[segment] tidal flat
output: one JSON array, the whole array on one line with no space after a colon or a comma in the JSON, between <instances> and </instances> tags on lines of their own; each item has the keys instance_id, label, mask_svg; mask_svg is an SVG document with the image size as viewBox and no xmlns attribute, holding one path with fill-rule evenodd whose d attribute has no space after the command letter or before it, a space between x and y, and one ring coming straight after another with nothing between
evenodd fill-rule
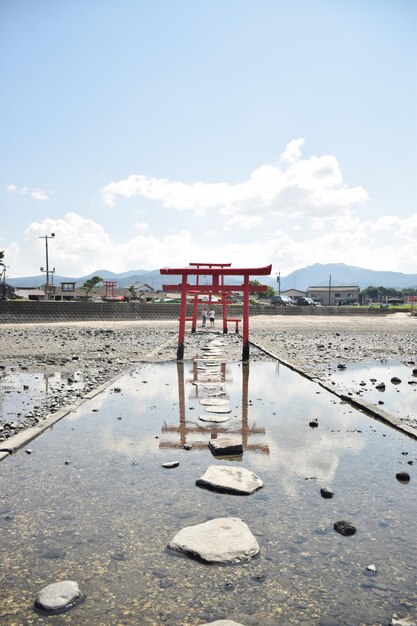
<instances>
[{"instance_id":1,"label":"tidal flat","mask_svg":"<svg viewBox=\"0 0 417 626\"><path fill-rule=\"evenodd\" d=\"M199 423L200 400L212 391L196 385L196 364L141 364L92 400L88 401L30 444L31 455L23 450L1 462L0 514L2 566L0 576L2 624L50 624L52 618L33 611L33 599L44 585L68 578L78 581L85 601L65 614L53 616L53 624L94 624L195 625L224 618L251 625L308 623L387 624L395 613L405 618L414 616L417 597L415 588L417 499L415 473L417 457L416 442L361 414L305 378L275 362L258 362L246 367L237 362L223 364L221 392L233 409L227 426ZM260 554L251 561L227 566L206 564L167 550L167 544L179 529L219 517L241 517L250 528L260 545ZM220 463L208 450L208 441L224 430L240 434L245 448L241 459L224 461L255 471L262 479L265 487L249 496L235 496L203 490L194 484L210 465ZM334 532L335 521L347 518L358 531L350 538ZM407 468L411 482L399 483L395 474ZM319 492L324 485L335 493L333 499L324 499ZM161 463L178 460L179 467L165 470ZM319 426L308 425L313 417ZM374 564L376 573L366 569Z\"/></svg>"}]
</instances>

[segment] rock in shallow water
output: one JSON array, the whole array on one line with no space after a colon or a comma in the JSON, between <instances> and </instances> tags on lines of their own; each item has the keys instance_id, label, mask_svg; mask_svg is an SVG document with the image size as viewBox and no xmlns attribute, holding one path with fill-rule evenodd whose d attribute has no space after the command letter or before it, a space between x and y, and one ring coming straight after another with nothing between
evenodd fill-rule
<instances>
[{"instance_id":1,"label":"rock in shallow water","mask_svg":"<svg viewBox=\"0 0 417 626\"><path fill-rule=\"evenodd\" d=\"M227 518L217 518L201 524L184 528L178 532L168 544L169 549L181 552L191 557L210 563L235 563L252 559L260 550L256 539L246 524L239 518L231 517Z\"/></svg>"},{"instance_id":2,"label":"rock in shallow water","mask_svg":"<svg viewBox=\"0 0 417 626\"><path fill-rule=\"evenodd\" d=\"M211 439L208 445L213 455L218 456L237 456L243 454L243 447L242 442L239 438L232 436L223 436L216 439Z\"/></svg>"},{"instance_id":3,"label":"rock in shallow water","mask_svg":"<svg viewBox=\"0 0 417 626\"><path fill-rule=\"evenodd\" d=\"M225 406L229 404L229 401L226 399L205 398L204 398L200 400L200 404L204 406Z\"/></svg>"},{"instance_id":4,"label":"rock in shallow water","mask_svg":"<svg viewBox=\"0 0 417 626\"><path fill-rule=\"evenodd\" d=\"M334 492L329 489L325 487L323 487L320 489L320 493L323 499L329 499L333 498L334 494Z\"/></svg>"},{"instance_id":5,"label":"rock in shallow water","mask_svg":"<svg viewBox=\"0 0 417 626\"><path fill-rule=\"evenodd\" d=\"M238 495L248 495L264 486L263 482L255 473L244 468L240 468L229 466L211 465L200 478L196 480L196 485L205 488L223 493L228 493Z\"/></svg>"},{"instance_id":6,"label":"rock in shallow water","mask_svg":"<svg viewBox=\"0 0 417 626\"><path fill-rule=\"evenodd\" d=\"M209 413L222 414L226 414L231 413L231 408L227 405L225 406L207 406L205 407L207 412Z\"/></svg>"},{"instance_id":7,"label":"rock in shallow water","mask_svg":"<svg viewBox=\"0 0 417 626\"><path fill-rule=\"evenodd\" d=\"M218 415L214 414L212 415L209 414L205 415L201 415L197 418L203 422L222 423L223 423L230 420L231 419L229 415Z\"/></svg>"},{"instance_id":8,"label":"rock in shallow water","mask_svg":"<svg viewBox=\"0 0 417 626\"><path fill-rule=\"evenodd\" d=\"M43 588L36 597L35 604L39 608L50 611L61 611L74 605L81 597L81 592L77 582L69 580L63 581L51 584Z\"/></svg>"},{"instance_id":9,"label":"rock in shallow water","mask_svg":"<svg viewBox=\"0 0 417 626\"><path fill-rule=\"evenodd\" d=\"M168 469L170 469L175 468L179 466L179 461L171 461L173 462L168 462L162 463L162 467Z\"/></svg>"},{"instance_id":10,"label":"rock in shallow water","mask_svg":"<svg viewBox=\"0 0 417 626\"><path fill-rule=\"evenodd\" d=\"M344 536L351 536L355 534L356 533L356 529L352 523L348 521L344 520L340 520L334 524L334 528L338 533L343 535Z\"/></svg>"},{"instance_id":11,"label":"rock in shallow water","mask_svg":"<svg viewBox=\"0 0 417 626\"><path fill-rule=\"evenodd\" d=\"M408 483L410 480L410 476L407 472L403 471L400 472L396 474L396 479L400 482L404 483Z\"/></svg>"},{"instance_id":12,"label":"rock in shallow water","mask_svg":"<svg viewBox=\"0 0 417 626\"><path fill-rule=\"evenodd\" d=\"M202 624L201 626L244 626L243 624L235 622L236 621L226 619L224 620L217 620L213 622L207 623Z\"/></svg>"}]
</instances>

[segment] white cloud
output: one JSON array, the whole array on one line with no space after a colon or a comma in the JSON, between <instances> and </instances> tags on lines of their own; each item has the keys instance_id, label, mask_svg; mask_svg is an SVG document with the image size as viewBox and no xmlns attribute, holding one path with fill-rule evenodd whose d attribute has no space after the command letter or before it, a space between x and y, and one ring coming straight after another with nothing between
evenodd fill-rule
<instances>
[{"instance_id":1,"label":"white cloud","mask_svg":"<svg viewBox=\"0 0 417 626\"><path fill-rule=\"evenodd\" d=\"M145 222L136 222L134 226L137 231L144 231L148 229L149 228L149 224Z\"/></svg>"},{"instance_id":2,"label":"white cloud","mask_svg":"<svg viewBox=\"0 0 417 626\"><path fill-rule=\"evenodd\" d=\"M46 192L39 188L34 188L30 189L25 186L20 188L20 191L13 183L7 186L6 190L13 193L19 193L22 195L30 195L33 199L44 201L48 200L48 196Z\"/></svg>"},{"instance_id":3,"label":"white cloud","mask_svg":"<svg viewBox=\"0 0 417 626\"><path fill-rule=\"evenodd\" d=\"M142 175L132 175L125 179L107 185L101 189L103 201L109 206L113 206L119 198L141 197L160 202L162 206L169 209L193 211L195 215L204 215L207 210L217 210L225 216L247 215L254 216L282 216L320 218L333 218L344 213L366 201L369 196L361 186L350 187L343 182L343 178L338 162L333 155L315 156L303 159L301 151L303 139L296 139L289 143L282 155L279 163L274 165L266 164L254 170L246 181L237 184L196 182L191 184L167 179L152 178ZM235 220L235 225L246 228L248 222L243 220Z\"/></svg>"},{"instance_id":4,"label":"white cloud","mask_svg":"<svg viewBox=\"0 0 417 626\"><path fill-rule=\"evenodd\" d=\"M287 146L284 152L280 156L280 161L291 163L293 163L301 158L302 155L301 150L304 140L303 138L297 138L299 139L292 140Z\"/></svg>"},{"instance_id":5,"label":"white cloud","mask_svg":"<svg viewBox=\"0 0 417 626\"><path fill-rule=\"evenodd\" d=\"M41 189L32 189L30 193L31 197L38 200L48 200L48 197L46 193Z\"/></svg>"},{"instance_id":6,"label":"white cloud","mask_svg":"<svg viewBox=\"0 0 417 626\"><path fill-rule=\"evenodd\" d=\"M218 262L231 262L236 266L248 265L259 266L271 263L284 276L292 271L313 263L343 262L348 264L375 269L399 271L415 273L417 265L417 214L402 218L384 216L375 221L353 217L338 221L338 228L327 231L315 231L308 227L298 230L270 229L246 242L236 237L220 240L218 233L214 246L212 237L201 237L197 230L195 236L188 230L156 235L142 232L133 232L131 238L122 243L116 243L102 225L73 213L68 213L61 219L46 219L40 223L32 223L26 231L25 244L15 243L4 245L10 276L20 276L39 273L39 267L45 264L45 242L39 238L50 232L56 232L55 240L50 241L49 252L50 267L56 267L57 274L79 276L101 269L110 269L116 272L126 271L136 267L151 269L167 266L185 266L189 261L210 260Z\"/></svg>"},{"instance_id":7,"label":"white cloud","mask_svg":"<svg viewBox=\"0 0 417 626\"><path fill-rule=\"evenodd\" d=\"M224 230L230 230L236 227L242 230L250 230L258 226L264 222L264 217L255 215L250 216L246 215L235 215L226 221L224 228Z\"/></svg>"}]
</instances>

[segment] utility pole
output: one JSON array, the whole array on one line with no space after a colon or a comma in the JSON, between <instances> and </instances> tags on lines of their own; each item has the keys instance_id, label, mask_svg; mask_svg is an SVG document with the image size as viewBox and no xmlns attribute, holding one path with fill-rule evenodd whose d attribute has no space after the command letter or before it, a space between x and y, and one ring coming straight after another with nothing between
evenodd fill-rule
<instances>
[{"instance_id":1,"label":"utility pole","mask_svg":"<svg viewBox=\"0 0 417 626\"><path fill-rule=\"evenodd\" d=\"M278 271L277 275L278 291L278 295L280 295L281 291L281 284L280 271Z\"/></svg>"},{"instance_id":2,"label":"utility pole","mask_svg":"<svg viewBox=\"0 0 417 626\"><path fill-rule=\"evenodd\" d=\"M329 284L328 301L329 299L328 304L330 307L331 301L331 274L329 277Z\"/></svg>"},{"instance_id":3,"label":"utility pole","mask_svg":"<svg viewBox=\"0 0 417 626\"><path fill-rule=\"evenodd\" d=\"M45 288L46 300L49 300L49 265L48 244L48 238L52 238L52 240L55 236L55 233L51 233L51 235L40 236L39 238L45 239L46 261L46 268L45 270L42 266L40 269L42 272L46 272L46 283ZM55 271L55 267L54 270L52 271Z\"/></svg>"}]
</instances>

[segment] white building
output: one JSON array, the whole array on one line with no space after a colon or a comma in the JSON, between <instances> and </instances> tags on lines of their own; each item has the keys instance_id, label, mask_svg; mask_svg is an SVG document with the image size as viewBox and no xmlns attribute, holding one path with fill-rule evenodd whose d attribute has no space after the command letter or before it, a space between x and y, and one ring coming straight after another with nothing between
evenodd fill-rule
<instances>
[{"instance_id":1,"label":"white building","mask_svg":"<svg viewBox=\"0 0 417 626\"><path fill-rule=\"evenodd\" d=\"M360 291L359 286L312 286L308 288L306 293L308 297L323 305L332 306L337 306L343 304L348 304L350 305L359 304L359 297Z\"/></svg>"}]
</instances>

